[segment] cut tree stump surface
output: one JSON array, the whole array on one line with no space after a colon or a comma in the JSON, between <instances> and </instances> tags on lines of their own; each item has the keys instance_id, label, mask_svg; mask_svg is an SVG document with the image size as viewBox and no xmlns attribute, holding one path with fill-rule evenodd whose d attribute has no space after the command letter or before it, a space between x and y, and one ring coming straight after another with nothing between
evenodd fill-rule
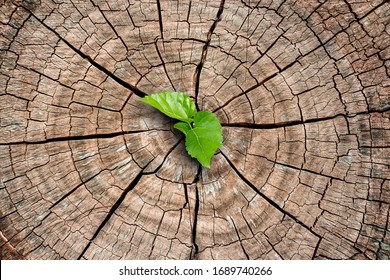
<instances>
[{"instance_id":1,"label":"cut tree stump surface","mask_svg":"<svg viewBox=\"0 0 390 280\"><path fill-rule=\"evenodd\" d=\"M147 1L47 1L6 1L0 7L0 259L390 259L390 253L390 78L390 5L388 1L324 0L297 0ZM212 160L210 169L203 168L186 153L182 134L173 128L174 122L153 108L140 102L140 97L165 90L187 92L201 109L214 112L222 122L224 142Z\"/></svg>"}]
</instances>

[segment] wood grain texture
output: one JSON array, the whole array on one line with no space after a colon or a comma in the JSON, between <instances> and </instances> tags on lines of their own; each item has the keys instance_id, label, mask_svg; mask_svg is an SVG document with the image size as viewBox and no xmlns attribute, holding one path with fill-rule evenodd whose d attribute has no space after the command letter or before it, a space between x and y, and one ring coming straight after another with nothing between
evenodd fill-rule
<instances>
[{"instance_id":1,"label":"wood grain texture","mask_svg":"<svg viewBox=\"0 0 390 280\"><path fill-rule=\"evenodd\" d=\"M0 7L0 259L390 259L390 253L390 12L389 1L324 0L294 1L265 0L178 1L158 0L143 1L121 0L62 1L4 0ZM173 121L139 100L142 96L164 90L186 92L195 100L198 109L214 112L222 122L224 143L212 160L210 169L201 168L186 152L182 135L173 128Z\"/></svg>"}]
</instances>

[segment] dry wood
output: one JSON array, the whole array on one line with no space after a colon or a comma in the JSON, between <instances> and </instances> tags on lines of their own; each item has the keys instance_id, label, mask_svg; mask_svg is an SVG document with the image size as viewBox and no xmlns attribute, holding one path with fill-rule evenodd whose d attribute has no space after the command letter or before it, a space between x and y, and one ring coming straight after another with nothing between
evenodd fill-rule
<instances>
[{"instance_id":1,"label":"dry wood","mask_svg":"<svg viewBox=\"0 0 390 280\"><path fill-rule=\"evenodd\" d=\"M0 6L0 259L390 259L390 63L390 3L384 0L268 1L243 0L199 1L127 1L93 0L89 1L5 0ZM223 124L224 144L213 158L210 169L201 168L185 151L182 135L172 127L173 121L138 100L142 96L163 90L186 92L194 98L199 109L215 112Z\"/></svg>"}]
</instances>

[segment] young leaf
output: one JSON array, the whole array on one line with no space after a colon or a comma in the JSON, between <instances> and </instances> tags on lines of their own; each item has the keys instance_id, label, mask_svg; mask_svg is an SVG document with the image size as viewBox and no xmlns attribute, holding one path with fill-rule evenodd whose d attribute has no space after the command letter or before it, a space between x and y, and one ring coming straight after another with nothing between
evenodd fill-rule
<instances>
[{"instance_id":1,"label":"young leaf","mask_svg":"<svg viewBox=\"0 0 390 280\"><path fill-rule=\"evenodd\" d=\"M218 119L213 113L208 112L204 111L200 111L195 114L193 128L187 131L186 136L186 148L190 156L197 159L201 164L203 166L209 168L211 158L217 150L222 144L223 139L222 136L222 129Z\"/></svg>"},{"instance_id":2,"label":"young leaf","mask_svg":"<svg viewBox=\"0 0 390 280\"><path fill-rule=\"evenodd\" d=\"M187 123L183 122L179 122L174 125L174 128L178 129L180 131L186 135L187 135L188 131L191 130L191 126Z\"/></svg>"},{"instance_id":3,"label":"young leaf","mask_svg":"<svg viewBox=\"0 0 390 280\"><path fill-rule=\"evenodd\" d=\"M202 111L197 113L195 105L188 95L180 92L164 92L154 94L141 98L141 101L154 107L171 118L179 119L181 122L175 124L174 127L186 135L186 148L190 156L197 159L201 164L203 166L209 168L211 158L219 147L222 145L222 129L218 119L213 113Z\"/></svg>"},{"instance_id":4,"label":"young leaf","mask_svg":"<svg viewBox=\"0 0 390 280\"><path fill-rule=\"evenodd\" d=\"M191 123L196 112L196 108L194 103L189 96L184 93L178 92L171 92L165 91L160 93L154 94L141 98L141 101L150 105L157 109L166 115L170 117L187 123Z\"/></svg>"}]
</instances>

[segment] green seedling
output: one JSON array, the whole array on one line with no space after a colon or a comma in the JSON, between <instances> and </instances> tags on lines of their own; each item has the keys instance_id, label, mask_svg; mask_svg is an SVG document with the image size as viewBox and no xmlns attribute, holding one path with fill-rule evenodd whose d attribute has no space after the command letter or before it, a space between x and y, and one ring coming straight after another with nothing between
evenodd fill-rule
<instances>
[{"instance_id":1,"label":"green seedling","mask_svg":"<svg viewBox=\"0 0 390 280\"><path fill-rule=\"evenodd\" d=\"M207 168L210 168L210 162L212 157L220 146L221 146L223 141L221 124L218 119L213 113L205 111L197 111L194 103L190 97L186 94L181 92L170 92L166 91L154 94L141 98L141 101L152 106L169 117L176 119L180 121L173 126L186 136L185 144L188 154L192 157L197 159L201 165Z\"/></svg>"}]
</instances>

